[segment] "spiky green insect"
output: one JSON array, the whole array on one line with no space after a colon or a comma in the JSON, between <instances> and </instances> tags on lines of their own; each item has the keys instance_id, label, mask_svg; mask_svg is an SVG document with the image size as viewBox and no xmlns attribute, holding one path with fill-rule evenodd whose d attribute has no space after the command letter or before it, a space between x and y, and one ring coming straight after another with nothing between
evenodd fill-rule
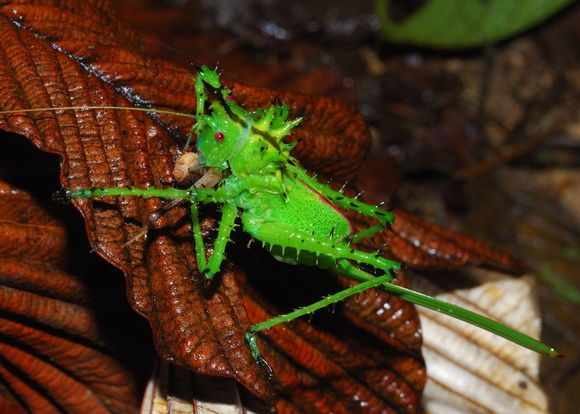
<instances>
[{"instance_id":1,"label":"spiky green insect","mask_svg":"<svg viewBox=\"0 0 580 414\"><path fill-rule=\"evenodd\" d=\"M186 189L172 188L102 188L65 190L66 199L90 198L110 196L135 197L157 197L175 201L189 201L196 258L199 270L208 279L212 279L219 271L225 256L225 250L236 221L240 219L243 230L262 243L275 258L286 263L311 265L330 270L361 283L298 310L252 326L246 336L252 353L257 360L261 360L256 340L256 332L284 323L373 287L381 287L387 291L408 301L468 322L535 351L553 356L558 355L554 349L530 337L492 320L462 308L390 283L400 267L399 263L387 259L378 253L371 253L355 249L351 244L374 234L390 224L395 219L391 212L364 203L322 184L308 174L290 154L294 145L283 141L300 122L301 118L289 119L289 106L276 104L250 112L231 100L227 89L223 87L218 74L204 66L198 70L195 82L197 101L196 122L192 131L197 137L196 145L198 153L199 165L220 178L207 188L191 187ZM204 243L200 227L198 208L200 204L213 204L221 206L221 218L211 257L206 257ZM376 219L378 224L356 233L341 210L353 210L362 215ZM362 267L373 267L380 277L370 273Z\"/></svg>"}]
</instances>

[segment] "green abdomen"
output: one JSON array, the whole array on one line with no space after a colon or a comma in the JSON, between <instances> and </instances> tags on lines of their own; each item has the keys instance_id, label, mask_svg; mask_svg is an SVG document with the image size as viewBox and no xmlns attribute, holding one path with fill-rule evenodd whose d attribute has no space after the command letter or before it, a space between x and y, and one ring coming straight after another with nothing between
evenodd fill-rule
<instances>
[{"instance_id":1,"label":"green abdomen","mask_svg":"<svg viewBox=\"0 0 580 414\"><path fill-rule=\"evenodd\" d=\"M300 181L293 181L286 197L278 194L268 194L260 197L261 201L256 210L262 221L277 223L277 224L307 235L316 235L323 239L341 239L351 234L351 225L341 212L318 193Z\"/></svg>"}]
</instances>

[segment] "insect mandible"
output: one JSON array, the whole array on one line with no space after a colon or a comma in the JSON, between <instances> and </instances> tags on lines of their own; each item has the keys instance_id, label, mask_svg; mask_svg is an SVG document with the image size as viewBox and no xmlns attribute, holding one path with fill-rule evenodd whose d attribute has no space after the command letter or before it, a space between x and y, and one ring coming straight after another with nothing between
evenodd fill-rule
<instances>
[{"instance_id":1,"label":"insect mandible","mask_svg":"<svg viewBox=\"0 0 580 414\"><path fill-rule=\"evenodd\" d=\"M395 220L393 213L376 206L369 205L324 185L308 174L291 154L294 144L283 141L301 121L300 117L291 119L288 105L276 103L266 108L248 111L231 99L230 91L223 86L217 72L203 65L197 72L195 87L197 101L196 120L190 136L195 135L197 152L195 166L204 168L211 177L209 186L203 188L195 185L185 189L175 188L87 188L63 190L62 195L68 200L111 196L132 197L155 197L171 200L171 204L180 201L189 202L196 259L199 271L210 281L220 270L231 233L238 218L244 231L257 240L278 260L290 264L312 265L335 272L360 283L310 305L252 326L246 336L252 354L256 360L264 362L260 354L256 340L256 333L299 317L373 287L379 287L408 301L460 319L494 333L529 349L552 356L557 356L559 352L539 341L483 316L460 307L391 283L401 265L386 258L378 252L368 252L356 249L353 244L382 230ZM213 204L221 206L221 217L211 256L206 257L198 210L200 204ZM362 215L375 219L377 224L356 233L341 210L353 210ZM141 108L122 108L133 110L174 113ZM14 110L0 113L29 112L33 110ZM113 108L109 107L81 107L85 109ZM378 277L364 268L373 268ZM66 108L43 108L53 110Z\"/></svg>"}]
</instances>

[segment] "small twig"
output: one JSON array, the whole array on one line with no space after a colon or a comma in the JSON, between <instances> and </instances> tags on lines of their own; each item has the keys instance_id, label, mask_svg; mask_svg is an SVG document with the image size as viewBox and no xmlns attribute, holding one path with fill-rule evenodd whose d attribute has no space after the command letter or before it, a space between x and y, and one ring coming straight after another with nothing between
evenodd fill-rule
<instances>
[{"instance_id":1,"label":"small twig","mask_svg":"<svg viewBox=\"0 0 580 414\"><path fill-rule=\"evenodd\" d=\"M488 171L498 166L520 157L536 148L539 144L553 135L551 130L551 133L537 135L526 141L516 143L506 146L496 153L481 162L475 163L460 169L453 174L454 179L471 179Z\"/></svg>"}]
</instances>

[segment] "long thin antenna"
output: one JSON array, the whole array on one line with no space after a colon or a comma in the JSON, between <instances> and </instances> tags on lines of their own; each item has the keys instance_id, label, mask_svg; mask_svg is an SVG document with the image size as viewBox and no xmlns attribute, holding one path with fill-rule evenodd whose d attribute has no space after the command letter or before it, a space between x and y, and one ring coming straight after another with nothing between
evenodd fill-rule
<instances>
[{"instance_id":1,"label":"long thin antenna","mask_svg":"<svg viewBox=\"0 0 580 414\"><path fill-rule=\"evenodd\" d=\"M6 110L0 111L0 115L15 114L31 113L45 111L75 110L122 110L152 113L184 117L186 118L195 119L195 115L174 111L151 108L130 107L120 106L92 106L82 105L80 106L50 107L40 108Z\"/></svg>"}]
</instances>

